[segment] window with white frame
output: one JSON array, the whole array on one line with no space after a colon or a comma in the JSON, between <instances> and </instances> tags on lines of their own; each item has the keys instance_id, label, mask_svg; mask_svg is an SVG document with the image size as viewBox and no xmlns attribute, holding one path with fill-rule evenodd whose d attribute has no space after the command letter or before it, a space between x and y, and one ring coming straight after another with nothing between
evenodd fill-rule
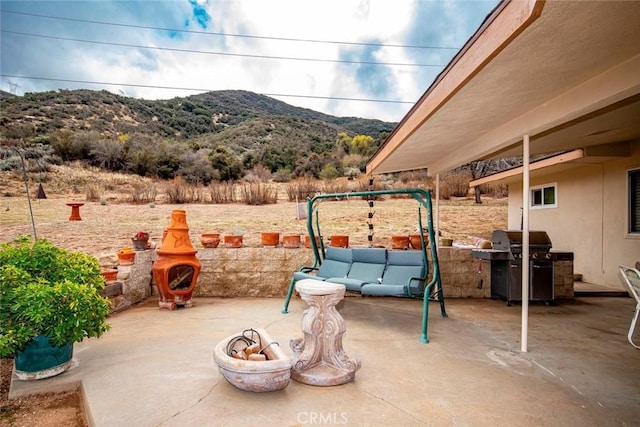
<instances>
[{"instance_id":1,"label":"window with white frame","mask_svg":"<svg viewBox=\"0 0 640 427\"><path fill-rule=\"evenodd\" d=\"M628 171L628 204L629 208L628 215L628 232L631 234L640 234L640 169Z\"/></svg>"},{"instance_id":2,"label":"window with white frame","mask_svg":"<svg viewBox=\"0 0 640 427\"><path fill-rule=\"evenodd\" d=\"M530 188L530 208L534 209L545 208L557 208L557 183L551 183L553 184L548 184L536 186Z\"/></svg>"}]
</instances>

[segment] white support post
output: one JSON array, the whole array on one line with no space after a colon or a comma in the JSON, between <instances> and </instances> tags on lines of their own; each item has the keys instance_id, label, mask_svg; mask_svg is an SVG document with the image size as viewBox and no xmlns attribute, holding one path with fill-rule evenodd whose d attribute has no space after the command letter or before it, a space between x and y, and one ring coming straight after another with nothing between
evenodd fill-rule
<instances>
[{"instance_id":1,"label":"white support post","mask_svg":"<svg viewBox=\"0 0 640 427\"><path fill-rule=\"evenodd\" d=\"M436 209L435 220L435 231L434 229L435 234L436 250L439 246L439 216L440 212L439 207L440 206L439 202L440 198L440 176L438 173L436 176L436 181L435 204Z\"/></svg>"},{"instance_id":2,"label":"white support post","mask_svg":"<svg viewBox=\"0 0 640 427\"><path fill-rule=\"evenodd\" d=\"M523 135L523 193L522 197L523 209L522 213L523 217L522 226L522 264L522 297L521 342L521 352L528 352L528 319L530 274L529 261L530 254L529 243L529 222L530 174L530 144L529 135Z\"/></svg>"}]
</instances>

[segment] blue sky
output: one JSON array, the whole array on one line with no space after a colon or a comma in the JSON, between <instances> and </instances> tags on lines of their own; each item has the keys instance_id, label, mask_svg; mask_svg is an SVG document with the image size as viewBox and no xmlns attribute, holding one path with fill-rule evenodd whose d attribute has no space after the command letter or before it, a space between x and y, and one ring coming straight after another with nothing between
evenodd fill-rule
<instances>
[{"instance_id":1,"label":"blue sky","mask_svg":"<svg viewBox=\"0 0 640 427\"><path fill-rule=\"evenodd\" d=\"M496 5L498 0L255 0L93 1L3 1L0 18L0 89L18 94L50 90L84 88L109 91L138 98L165 99L199 93L188 89L214 90L238 89L267 94L288 103L338 116L351 116L399 121ZM401 103L344 100L352 99L405 101ZM305 97L293 97L276 95L300 95ZM87 82L112 83L107 85Z\"/></svg>"}]
</instances>

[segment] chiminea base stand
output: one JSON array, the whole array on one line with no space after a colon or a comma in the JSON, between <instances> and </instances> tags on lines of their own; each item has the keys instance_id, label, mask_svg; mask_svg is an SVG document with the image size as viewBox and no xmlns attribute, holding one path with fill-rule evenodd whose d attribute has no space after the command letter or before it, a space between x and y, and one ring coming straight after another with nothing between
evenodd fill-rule
<instances>
[{"instance_id":1,"label":"chiminea base stand","mask_svg":"<svg viewBox=\"0 0 640 427\"><path fill-rule=\"evenodd\" d=\"M291 375L293 379L299 382L316 386L330 386L343 384L353 380L356 372L360 367L360 361L349 357L344 351L342 345L342 336L347 331L344 320L335 307L345 296L345 285L329 283L312 279L305 279L297 282L295 286L301 297L310 306L303 314L302 322L303 338L291 340L290 344L294 354L293 365Z\"/></svg>"},{"instance_id":2,"label":"chiminea base stand","mask_svg":"<svg viewBox=\"0 0 640 427\"><path fill-rule=\"evenodd\" d=\"M162 309L175 310L179 304L185 308L192 308L193 306L193 300L191 299L188 300L183 302L182 301L178 301L177 296L175 301L159 301L159 309Z\"/></svg>"}]
</instances>

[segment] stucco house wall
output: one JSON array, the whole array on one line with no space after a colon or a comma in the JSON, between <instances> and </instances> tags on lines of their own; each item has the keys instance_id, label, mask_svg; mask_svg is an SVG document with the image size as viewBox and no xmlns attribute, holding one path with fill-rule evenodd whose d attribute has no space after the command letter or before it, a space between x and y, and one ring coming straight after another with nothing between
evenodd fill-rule
<instances>
[{"instance_id":1,"label":"stucco house wall","mask_svg":"<svg viewBox=\"0 0 640 427\"><path fill-rule=\"evenodd\" d=\"M620 286L620 280L618 276L618 265L623 264L631 265L640 260L640 235L631 235L627 233L628 205L627 171L640 168L640 140L631 144L631 155L606 161L590 162L588 158L582 163L574 163L558 168L551 168L546 172L542 171L531 177L530 186L557 183L557 208L530 209L530 230L546 230L552 241L553 249L574 252L574 272L582 274L584 281L612 286ZM519 229L521 221L522 193L522 181L509 183L508 225L509 229Z\"/></svg>"}]
</instances>

